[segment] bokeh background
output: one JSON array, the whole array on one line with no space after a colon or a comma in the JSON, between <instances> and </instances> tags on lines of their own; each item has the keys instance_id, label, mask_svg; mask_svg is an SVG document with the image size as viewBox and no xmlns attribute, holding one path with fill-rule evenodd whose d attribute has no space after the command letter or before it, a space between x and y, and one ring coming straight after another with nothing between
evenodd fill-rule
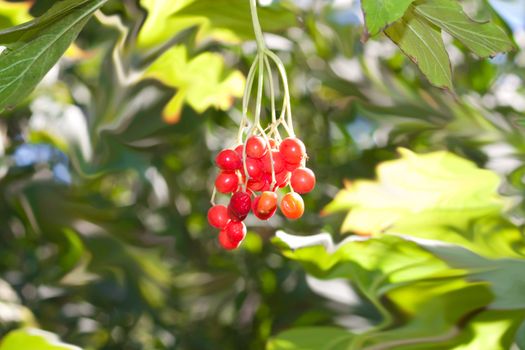
<instances>
[{"instance_id":1,"label":"bokeh background","mask_svg":"<svg viewBox=\"0 0 525 350\"><path fill-rule=\"evenodd\" d=\"M455 94L431 86L413 63L383 34L362 43L363 17L358 0L260 1L259 13L267 45L283 59L289 76L295 129L307 147L310 168L317 174L317 188L305 197L306 213L299 221L289 221L278 215L266 223L247 218L248 236L239 251L221 251L205 218L217 169L212 162L219 149L234 146L241 114L240 103L246 73L256 53L247 1L189 0L173 1L129 0L110 1L90 20L75 43L30 96L12 110L4 111L0 122L0 335L28 326L52 332L68 343L87 349L123 350L144 349L265 349L268 341L285 330L308 326L331 326L361 334L385 321L374 300L356 286L352 273L313 277L306 258L293 258L274 237L278 229L301 237L326 232L338 243L350 233L340 233L346 212L320 215L348 180L374 179L377 164L399 158L399 146L420 154L446 150L498 175L499 191L506 203L498 212L504 222L522 238L525 142L523 124L525 108L525 1L461 1L466 11L476 19L490 18L510 34L519 49L488 59L479 59L450 37L444 37L453 68ZM523 305L506 306L494 319L504 323L495 345L480 345L471 349L517 349L525 334L516 330L525 316ZM54 1L5 1L0 1L0 27L4 29L43 14ZM470 349L466 345L487 330L468 330L469 317L450 318L448 325L459 333L455 345L429 341L423 345L385 346L376 349ZM394 320L386 329L393 329L409 323L411 312L390 308ZM311 349L337 349L326 345L332 337L327 332L310 341ZM272 345L274 349L307 349L291 342ZM523 303L519 282L506 289ZM433 324L415 320L431 333ZM444 308L455 306L431 301L429 305ZM416 327L411 339L427 334ZM268 114L269 100L265 97L263 113ZM501 278L509 282L515 274Z\"/></svg>"}]
</instances>

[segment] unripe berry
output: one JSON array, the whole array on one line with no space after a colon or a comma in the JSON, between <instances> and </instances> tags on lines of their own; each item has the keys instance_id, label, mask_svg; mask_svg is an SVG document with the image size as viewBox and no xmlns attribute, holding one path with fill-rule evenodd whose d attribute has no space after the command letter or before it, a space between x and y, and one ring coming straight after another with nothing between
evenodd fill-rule
<instances>
[{"instance_id":1,"label":"unripe berry","mask_svg":"<svg viewBox=\"0 0 525 350\"><path fill-rule=\"evenodd\" d=\"M255 216L262 220L266 220L273 216L277 208L277 193L269 191L265 191L259 196L255 198L253 204L252 208Z\"/></svg>"},{"instance_id":2,"label":"unripe berry","mask_svg":"<svg viewBox=\"0 0 525 350\"><path fill-rule=\"evenodd\" d=\"M284 216L290 219L295 219L299 218L303 215L304 211L304 202L301 196L294 192L290 192L283 197L280 204L280 209Z\"/></svg>"}]
</instances>

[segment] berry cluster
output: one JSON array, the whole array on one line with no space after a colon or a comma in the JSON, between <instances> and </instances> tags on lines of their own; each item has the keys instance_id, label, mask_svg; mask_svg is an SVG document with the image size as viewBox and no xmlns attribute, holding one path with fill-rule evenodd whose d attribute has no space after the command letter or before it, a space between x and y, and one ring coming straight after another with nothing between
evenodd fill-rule
<instances>
[{"instance_id":1,"label":"berry cluster","mask_svg":"<svg viewBox=\"0 0 525 350\"><path fill-rule=\"evenodd\" d=\"M294 137L289 137L279 142L273 139L266 141L263 137L255 135L248 138L245 144L240 144L234 149L224 149L217 156L215 160L220 171L215 181L215 187L218 192L225 194L232 193L228 207L221 205L213 205L208 212L208 221L211 226L220 229L218 240L222 247L228 250L234 249L238 247L246 235L246 228L243 221L251 211L259 220L267 220L273 216L277 209L278 203L277 190L290 185L291 191L283 196L279 205L281 211L285 217L292 219L300 218L304 211L304 202L300 195L311 191L315 185L315 176L312 170L305 167L307 157L305 147L302 141Z\"/></svg>"}]
</instances>

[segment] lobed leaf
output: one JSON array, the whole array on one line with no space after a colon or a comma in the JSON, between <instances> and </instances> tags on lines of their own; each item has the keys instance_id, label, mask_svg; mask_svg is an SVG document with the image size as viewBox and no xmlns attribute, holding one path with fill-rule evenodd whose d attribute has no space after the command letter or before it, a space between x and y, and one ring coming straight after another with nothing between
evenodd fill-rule
<instances>
[{"instance_id":1,"label":"lobed leaf","mask_svg":"<svg viewBox=\"0 0 525 350\"><path fill-rule=\"evenodd\" d=\"M325 213L350 210L342 228L343 232L352 231L363 234L378 234L405 220L416 219L422 215L437 215L431 222L427 216L425 223L437 222L441 219L450 224L455 220L460 223L492 213L499 213L502 206L502 198L496 193L500 181L498 176L490 171L478 168L475 164L450 153L442 151L419 155L405 149L400 149L401 159L381 163L377 168L377 181L360 180L350 184L346 189L341 191L325 209ZM446 217L461 212L461 216Z\"/></svg>"},{"instance_id":2,"label":"lobed leaf","mask_svg":"<svg viewBox=\"0 0 525 350\"><path fill-rule=\"evenodd\" d=\"M186 102L193 108L200 113L212 106L224 110L230 108L234 97L241 97L244 87L244 76L238 71L229 71L225 68L223 60L219 54L207 52L192 58L187 58L187 49L183 46L176 46L163 53L147 70L144 76L156 79L168 86L177 89L176 93L163 110L163 116L165 120L172 123L178 121L184 102Z\"/></svg>"},{"instance_id":3,"label":"lobed leaf","mask_svg":"<svg viewBox=\"0 0 525 350\"><path fill-rule=\"evenodd\" d=\"M509 51L513 49L514 45L502 28L491 22L480 23L473 20L465 14L460 4L454 0L425 0L415 5L415 12L462 42L471 51L481 57L492 57L499 53Z\"/></svg>"}]
</instances>

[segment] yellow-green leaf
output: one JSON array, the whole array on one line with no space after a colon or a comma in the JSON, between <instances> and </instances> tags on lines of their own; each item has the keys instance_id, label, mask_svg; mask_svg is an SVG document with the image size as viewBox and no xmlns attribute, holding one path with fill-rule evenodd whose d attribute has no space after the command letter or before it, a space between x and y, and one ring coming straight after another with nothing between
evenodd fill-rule
<instances>
[{"instance_id":1,"label":"yellow-green leaf","mask_svg":"<svg viewBox=\"0 0 525 350\"><path fill-rule=\"evenodd\" d=\"M138 46L142 48L151 48L167 41L183 30L193 26L199 26L198 41L208 37L228 42L238 42L242 39L250 39L254 38L250 13L249 2L244 0L183 0L179 1L165 0L141 0L141 5L148 11L148 16L138 36ZM259 7L258 12L262 27L266 31L275 31L288 28L294 25L295 21L294 14L289 9L270 7Z\"/></svg>"},{"instance_id":2,"label":"yellow-green leaf","mask_svg":"<svg viewBox=\"0 0 525 350\"><path fill-rule=\"evenodd\" d=\"M21 329L10 332L0 343L0 350L82 350L79 347L63 343L59 339L55 334L36 329L31 329Z\"/></svg>"},{"instance_id":3,"label":"yellow-green leaf","mask_svg":"<svg viewBox=\"0 0 525 350\"><path fill-rule=\"evenodd\" d=\"M377 169L377 181L360 180L351 184L337 195L333 202L324 210L329 213L335 211L350 210L342 228L344 232L352 231L363 234L377 234L407 219L416 218L421 215L426 215L438 213L442 219L452 214L461 213L453 217L462 221L470 217L478 217L499 212L503 203L496 191L500 181L498 176L490 171L479 168L471 162L445 151L419 155L405 149L400 149L402 159L381 163Z\"/></svg>"},{"instance_id":4,"label":"yellow-green leaf","mask_svg":"<svg viewBox=\"0 0 525 350\"><path fill-rule=\"evenodd\" d=\"M32 18L29 13L32 3L28 1L16 3L8 2L4 0L0 0L0 29L3 29L12 26L18 25L28 21Z\"/></svg>"},{"instance_id":5,"label":"yellow-green leaf","mask_svg":"<svg viewBox=\"0 0 525 350\"><path fill-rule=\"evenodd\" d=\"M228 70L224 64L223 58L219 54L208 52L200 54L192 58L188 58L186 46L176 46L163 53L147 70L145 76L156 79L168 86L177 89L176 93L164 109L163 114L164 119L169 122L176 122L179 118L183 103L186 102L200 114L210 107L226 110L232 105L234 98L242 95L244 87L244 76L238 71Z\"/></svg>"}]
</instances>

